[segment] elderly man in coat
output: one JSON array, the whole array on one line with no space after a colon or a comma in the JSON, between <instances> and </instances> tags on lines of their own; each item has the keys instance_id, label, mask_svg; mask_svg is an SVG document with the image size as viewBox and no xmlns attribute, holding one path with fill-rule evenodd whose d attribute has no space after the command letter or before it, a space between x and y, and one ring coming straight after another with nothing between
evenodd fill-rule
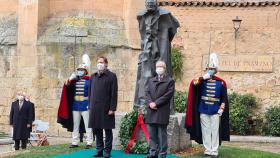
<instances>
[{"instance_id":1,"label":"elderly man in coat","mask_svg":"<svg viewBox=\"0 0 280 158\"><path fill-rule=\"evenodd\" d=\"M103 151L105 151L104 158L109 158L112 149L113 135L112 131L115 127L115 112L117 108L117 97L118 87L117 78L116 74L112 72L107 69L108 61L106 57L99 57L97 61L97 67L98 71L91 75L90 81L89 92L89 101L90 115L89 126L95 131L96 135L96 146L97 152L93 157L103 157ZM105 149L104 147L103 134L103 130L105 130L106 137L105 142Z\"/></svg>"},{"instance_id":2,"label":"elderly man in coat","mask_svg":"<svg viewBox=\"0 0 280 158\"><path fill-rule=\"evenodd\" d=\"M147 108L147 115L146 122L149 126L150 144L149 148L149 153L146 158L155 158L159 156L161 158L165 158L167 154L167 150L168 146L167 141L167 125L169 124L170 110L170 103L174 94L175 84L174 80L170 76L166 75L166 65L164 61L158 61L156 64L156 70L157 76L149 80L146 93L147 103L148 107Z\"/></svg>"},{"instance_id":3,"label":"elderly man in coat","mask_svg":"<svg viewBox=\"0 0 280 158\"><path fill-rule=\"evenodd\" d=\"M19 146L21 141L21 147L22 149L26 149L26 147L27 141L30 136L30 129L32 124L33 118L33 109L31 105L31 104L26 101L25 101L23 92L18 92L17 95L17 99L16 101L12 103L10 114L10 124L13 128L13 139L15 142L15 150L19 150Z\"/></svg>"}]
</instances>

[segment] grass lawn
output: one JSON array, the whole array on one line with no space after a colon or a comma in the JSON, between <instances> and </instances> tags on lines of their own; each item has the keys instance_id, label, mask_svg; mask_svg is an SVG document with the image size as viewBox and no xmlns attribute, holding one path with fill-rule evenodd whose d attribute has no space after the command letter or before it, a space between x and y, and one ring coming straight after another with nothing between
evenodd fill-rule
<instances>
[{"instance_id":1,"label":"grass lawn","mask_svg":"<svg viewBox=\"0 0 280 158\"><path fill-rule=\"evenodd\" d=\"M53 146L38 147L34 147L30 149L30 152L26 152L20 153L17 155L12 156L9 158L43 158L52 157L52 156L61 154L65 153L69 153L84 149L84 146L78 147L80 148L71 149L66 145L51 145ZM237 148L233 147L228 147L224 146L220 148L220 154L219 158L280 158L280 155L272 153L259 151L254 150ZM204 153L200 153L195 155L187 157L188 158L202 158ZM198 145L197 147L194 148L198 148Z\"/></svg>"},{"instance_id":2,"label":"grass lawn","mask_svg":"<svg viewBox=\"0 0 280 158\"><path fill-rule=\"evenodd\" d=\"M219 158L280 158L280 154L276 154L267 152L260 151L248 149L244 149L232 147L222 146L219 151ZM201 153L194 155L187 158L201 158L203 157L203 153Z\"/></svg>"},{"instance_id":3,"label":"grass lawn","mask_svg":"<svg viewBox=\"0 0 280 158\"><path fill-rule=\"evenodd\" d=\"M65 145L54 145L39 147L32 147L30 150L30 152L25 152L17 154L18 155L11 156L8 158L48 158L57 155L65 153L65 154L77 151L82 150L84 149L85 145L81 145L77 148L69 148L69 144Z\"/></svg>"}]
</instances>

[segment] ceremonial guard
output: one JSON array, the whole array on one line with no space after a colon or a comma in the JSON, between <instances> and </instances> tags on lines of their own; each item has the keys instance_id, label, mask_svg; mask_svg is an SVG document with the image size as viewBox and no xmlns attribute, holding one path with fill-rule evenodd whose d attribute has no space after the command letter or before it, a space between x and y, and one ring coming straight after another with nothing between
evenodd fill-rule
<instances>
[{"instance_id":1,"label":"ceremonial guard","mask_svg":"<svg viewBox=\"0 0 280 158\"><path fill-rule=\"evenodd\" d=\"M218 148L222 141L230 141L229 132L229 108L227 92L227 87L226 82L222 79L216 76L218 69L218 58L216 54L212 53L210 55L206 70L207 70L206 74L202 77L197 78L192 81L189 88L188 107L186 115L186 127L191 136L191 139L196 141L198 143L204 145L205 149L204 156L214 157L218 157Z\"/></svg>"},{"instance_id":2,"label":"ceremonial guard","mask_svg":"<svg viewBox=\"0 0 280 158\"><path fill-rule=\"evenodd\" d=\"M67 128L67 130L72 132L72 143L70 148L78 147L79 140L79 132L82 132L86 131L86 150L92 147L93 138L92 129L88 127L89 120L88 95L89 81L90 77L88 75L88 70L90 66L90 60L88 55L84 53L83 57L83 63L78 66L77 71L73 73L65 83L63 87L60 104L58 111L58 123L62 124L64 128Z\"/></svg>"}]
</instances>

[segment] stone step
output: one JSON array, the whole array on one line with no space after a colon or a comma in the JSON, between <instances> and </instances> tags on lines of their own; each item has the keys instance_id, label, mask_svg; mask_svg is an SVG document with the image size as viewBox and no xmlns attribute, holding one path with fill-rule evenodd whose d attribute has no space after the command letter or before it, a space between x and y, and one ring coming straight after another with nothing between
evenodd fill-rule
<instances>
[{"instance_id":1,"label":"stone step","mask_svg":"<svg viewBox=\"0 0 280 158\"><path fill-rule=\"evenodd\" d=\"M4 145L13 144L14 143L12 139L13 138L3 138L5 139L0 139L0 145Z\"/></svg>"}]
</instances>

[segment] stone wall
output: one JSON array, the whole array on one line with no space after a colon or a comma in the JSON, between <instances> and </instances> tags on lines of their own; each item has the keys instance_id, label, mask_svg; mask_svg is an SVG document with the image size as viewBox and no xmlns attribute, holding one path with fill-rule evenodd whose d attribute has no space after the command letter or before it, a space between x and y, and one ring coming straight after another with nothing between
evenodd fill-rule
<instances>
[{"instance_id":1,"label":"stone wall","mask_svg":"<svg viewBox=\"0 0 280 158\"><path fill-rule=\"evenodd\" d=\"M179 20L181 25L174 44L182 48L184 56L184 73L182 81L177 82L176 87L180 90L188 90L188 86L191 80L195 77L202 75L203 71L202 60L203 55L208 55L210 36L210 31L212 37L211 48L211 52L215 52L219 55L249 55L253 57L259 55L268 55L273 57L273 73L249 72L222 72L218 74L228 82L228 87L230 92L234 91L241 93L251 93L255 94L261 103L259 108L262 112L268 106L280 104L279 82L280 76L279 70L280 40L280 21L279 17L280 6L254 7L186 7L165 6L164 8L171 11ZM235 43L234 34L233 23L232 21L237 15L242 21L236 42L237 49L235 54L234 43Z\"/></svg>"},{"instance_id":2,"label":"stone wall","mask_svg":"<svg viewBox=\"0 0 280 158\"><path fill-rule=\"evenodd\" d=\"M31 95L31 101L35 102L36 110L36 119L39 119L50 122L49 135L69 136L68 132L60 127L56 122L57 111L59 103L63 83L80 63L82 54L87 53L91 57L92 63L91 72L96 71L95 64L98 56L107 56L109 60L109 69L116 73L118 77L119 86L118 105L118 111L131 111L135 84L138 53L139 51L128 46L128 41L126 34L125 20L123 18L123 5L122 1L114 1L112 5L108 5L104 1L92 0L86 0L81 3L77 3L77 1L45 0L20 0L17 5L18 10L10 10L11 14L6 14L5 9L0 10L0 14L5 11L5 15L0 21L0 49L1 81L0 83L1 91L6 92L0 94L0 119L1 131L9 132L8 118L11 102L14 101L16 91L20 90L24 90Z\"/></svg>"},{"instance_id":3,"label":"stone wall","mask_svg":"<svg viewBox=\"0 0 280 158\"><path fill-rule=\"evenodd\" d=\"M9 131L8 118L11 103L14 99L14 95L17 90L23 89L31 94L31 100L36 104L36 119L41 119L50 122L49 134L65 136L69 134L56 123L56 116L63 83L79 63L82 54L87 52L90 56L92 61L91 72L95 72L96 57L102 55L109 57L109 67L112 71L117 73L119 85L118 112L126 112L131 110L134 94L137 64L140 42L136 15L144 6L144 0L115 0L110 2L102 0L83 0L79 1L73 0L12 0L8 1L0 1L0 122L0 131ZM243 93L252 92L261 100L260 111L271 105L278 105L280 101L280 71L280 31L279 6L252 7L186 7L164 6L163 8L171 11L180 22L181 26L174 40L173 45L182 49L184 56L183 80L176 83L176 90L188 90L188 85L192 78L199 76L203 73L202 56L208 54L210 31L212 35L211 51L216 52L220 55L234 55L234 33L232 19L238 16L243 19L237 40L237 55L266 55L273 56L273 73L223 72L218 74L227 80L230 92L235 91Z\"/></svg>"}]
</instances>

